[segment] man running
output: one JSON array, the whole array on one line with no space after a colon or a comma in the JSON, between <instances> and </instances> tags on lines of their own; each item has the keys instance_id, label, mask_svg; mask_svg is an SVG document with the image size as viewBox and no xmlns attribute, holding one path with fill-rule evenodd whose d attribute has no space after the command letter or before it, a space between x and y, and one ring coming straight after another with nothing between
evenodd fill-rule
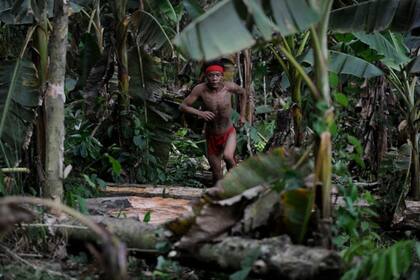
<instances>
[{"instance_id":1,"label":"man running","mask_svg":"<svg viewBox=\"0 0 420 280\"><path fill-rule=\"evenodd\" d=\"M205 68L206 82L201 83L194 87L191 93L183 102L180 107L181 111L196 115L200 118L204 119L207 123L205 131L207 144L207 157L212 171L214 184L223 177L221 162L224 160L228 170L237 165L234 157L236 146L236 131L231 120L232 107L231 102L231 93L241 95L240 102L240 125L245 124L245 90L233 82L224 82L224 67L218 64L211 64ZM192 107L193 103L200 98L204 104L204 110L198 110Z\"/></svg>"}]
</instances>

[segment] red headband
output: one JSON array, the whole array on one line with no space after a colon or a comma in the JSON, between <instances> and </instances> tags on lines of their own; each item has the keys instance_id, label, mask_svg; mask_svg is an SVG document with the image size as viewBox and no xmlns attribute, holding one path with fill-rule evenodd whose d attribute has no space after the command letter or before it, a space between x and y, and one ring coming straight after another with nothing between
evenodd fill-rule
<instances>
[{"instance_id":1,"label":"red headband","mask_svg":"<svg viewBox=\"0 0 420 280\"><path fill-rule=\"evenodd\" d=\"M224 72L224 68L222 66L218 65L211 65L207 67L205 71L206 74L210 72L219 72L223 73Z\"/></svg>"}]
</instances>

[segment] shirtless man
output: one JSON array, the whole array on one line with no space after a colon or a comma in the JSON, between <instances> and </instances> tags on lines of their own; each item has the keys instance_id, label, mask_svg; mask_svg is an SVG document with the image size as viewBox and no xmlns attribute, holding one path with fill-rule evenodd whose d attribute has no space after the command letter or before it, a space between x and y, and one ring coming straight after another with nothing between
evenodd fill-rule
<instances>
[{"instance_id":1,"label":"shirtless man","mask_svg":"<svg viewBox=\"0 0 420 280\"><path fill-rule=\"evenodd\" d=\"M236 165L234 154L236 147L236 131L231 121L232 106L231 105L231 93L241 95L240 101L241 105L240 120L240 125L245 124L245 90L236 84L231 82L224 82L223 77L224 68L217 64L211 64L205 68L206 82L201 83L194 87L191 93L183 102L180 107L181 111L196 115L207 122L205 134L207 143L207 157L212 171L214 183L223 177L221 163L223 158L225 162L228 170ZM204 104L204 111L198 110L192 107L193 103L200 97Z\"/></svg>"}]
</instances>

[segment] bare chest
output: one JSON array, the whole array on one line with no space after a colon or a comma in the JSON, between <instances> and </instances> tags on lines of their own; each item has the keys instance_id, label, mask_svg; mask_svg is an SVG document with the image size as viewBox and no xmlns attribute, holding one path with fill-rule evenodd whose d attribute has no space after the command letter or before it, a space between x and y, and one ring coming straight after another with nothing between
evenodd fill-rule
<instances>
[{"instance_id":1,"label":"bare chest","mask_svg":"<svg viewBox=\"0 0 420 280\"><path fill-rule=\"evenodd\" d=\"M205 92L202 96L203 102L207 110L214 112L217 116L217 114L222 114L227 111L229 111L230 113L231 107L231 93L226 90L222 90L222 91L216 93L212 92Z\"/></svg>"}]
</instances>

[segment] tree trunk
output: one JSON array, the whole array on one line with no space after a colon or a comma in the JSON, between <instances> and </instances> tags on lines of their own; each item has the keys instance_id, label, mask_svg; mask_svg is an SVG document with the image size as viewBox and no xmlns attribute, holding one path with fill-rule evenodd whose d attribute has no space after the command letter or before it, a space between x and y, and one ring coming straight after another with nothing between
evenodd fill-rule
<instances>
[{"instance_id":1,"label":"tree trunk","mask_svg":"<svg viewBox=\"0 0 420 280\"><path fill-rule=\"evenodd\" d=\"M252 87L252 66L251 51L250 49L246 49L245 51L244 49L244 86L246 93L246 99L247 103L246 108L246 119L252 126L253 120L254 106L254 97Z\"/></svg>"},{"instance_id":2,"label":"tree trunk","mask_svg":"<svg viewBox=\"0 0 420 280\"><path fill-rule=\"evenodd\" d=\"M46 137L46 183L43 195L54 199L61 199L63 195L63 179L64 147L64 109L65 97L64 88L67 44L68 24L68 1L64 0L56 0L54 6L54 13L53 30L51 38L49 76L49 81L45 96Z\"/></svg>"},{"instance_id":3,"label":"tree trunk","mask_svg":"<svg viewBox=\"0 0 420 280\"><path fill-rule=\"evenodd\" d=\"M410 130L410 139L412 147L412 153L411 157L412 163L410 169L411 167L411 189L414 190L414 196L417 201L419 201L420 199L420 159L419 152L420 154L419 146L419 142L417 138L418 133L414 127L416 125L413 125Z\"/></svg>"},{"instance_id":4,"label":"tree trunk","mask_svg":"<svg viewBox=\"0 0 420 280\"><path fill-rule=\"evenodd\" d=\"M128 30L129 18L125 13L126 13L127 0L114 0L114 4L113 8L117 21L116 31L115 33L116 45L117 51L116 51L118 63L118 69L119 87L121 92L120 99L120 105L123 111L127 110L129 107L129 97L128 93L129 85L128 64L127 43Z\"/></svg>"}]
</instances>

